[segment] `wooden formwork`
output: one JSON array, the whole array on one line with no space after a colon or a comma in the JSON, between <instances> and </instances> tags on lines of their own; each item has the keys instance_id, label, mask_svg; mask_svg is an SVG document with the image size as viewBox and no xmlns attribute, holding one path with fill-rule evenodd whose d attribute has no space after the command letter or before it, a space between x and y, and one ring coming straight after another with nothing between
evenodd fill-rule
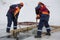
<instances>
[{"instance_id":1,"label":"wooden formwork","mask_svg":"<svg viewBox=\"0 0 60 40\"><path fill-rule=\"evenodd\" d=\"M15 30L11 30L10 34L11 33L15 38L20 32L26 32L31 30L35 28L37 28L37 24L35 23L36 24L32 24L28 23L30 24L29 27L21 28ZM52 34L54 32L60 31L60 26L49 26L53 28L55 28L51 30ZM46 32L43 32L44 35ZM19 23L18 25L20 26Z\"/></svg>"},{"instance_id":2,"label":"wooden formwork","mask_svg":"<svg viewBox=\"0 0 60 40\"><path fill-rule=\"evenodd\" d=\"M25 32L31 30L35 28L37 28L37 26L29 26L31 27L22 28L14 30L11 30L12 35L14 31L16 33L22 32ZM52 26L50 27L55 28L50 31L53 32L60 31L60 27L54 26L53 27Z\"/></svg>"}]
</instances>

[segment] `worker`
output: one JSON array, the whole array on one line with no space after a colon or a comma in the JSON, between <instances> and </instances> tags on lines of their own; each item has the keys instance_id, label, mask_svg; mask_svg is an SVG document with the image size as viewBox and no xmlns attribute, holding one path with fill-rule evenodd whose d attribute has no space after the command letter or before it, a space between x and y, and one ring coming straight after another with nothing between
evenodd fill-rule
<instances>
[{"instance_id":1,"label":"worker","mask_svg":"<svg viewBox=\"0 0 60 40\"><path fill-rule=\"evenodd\" d=\"M38 5L35 9L37 17L35 18L39 18L40 16L40 21L38 25L37 35L35 35L35 38L41 38L42 30L43 26L45 26L47 31L46 35L50 36L52 34L50 33L51 31L50 27L48 23L50 15L50 12L47 8L42 2L38 2Z\"/></svg>"},{"instance_id":2,"label":"worker","mask_svg":"<svg viewBox=\"0 0 60 40\"><path fill-rule=\"evenodd\" d=\"M17 29L17 22L19 13L21 9L24 5L24 3L22 2L18 3L20 4L15 4L11 5L6 15L7 17L7 25L6 32L9 33L10 33L10 31L12 23L13 21L13 28L14 30Z\"/></svg>"}]
</instances>

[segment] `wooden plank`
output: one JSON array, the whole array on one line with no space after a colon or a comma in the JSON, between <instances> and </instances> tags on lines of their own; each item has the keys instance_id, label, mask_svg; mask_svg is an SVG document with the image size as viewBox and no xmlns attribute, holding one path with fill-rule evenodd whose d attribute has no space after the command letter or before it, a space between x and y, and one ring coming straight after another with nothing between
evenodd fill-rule
<instances>
[{"instance_id":1,"label":"wooden plank","mask_svg":"<svg viewBox=\"0 0 60 40\"><path fill-rule=\"evenodd\" d=\"M35 26L25 27L27 28L22 28L14 30L11 30L10 34L11 33L13 37L15 37L21 32L26 32L31 30L35 28L37 28L36 24ZM52 34L54 32L60 31L60 27L54 26L50 26L55 29L51 30ZM45 32L42 33L45 34Z\"/></svg>"}]
</instances>

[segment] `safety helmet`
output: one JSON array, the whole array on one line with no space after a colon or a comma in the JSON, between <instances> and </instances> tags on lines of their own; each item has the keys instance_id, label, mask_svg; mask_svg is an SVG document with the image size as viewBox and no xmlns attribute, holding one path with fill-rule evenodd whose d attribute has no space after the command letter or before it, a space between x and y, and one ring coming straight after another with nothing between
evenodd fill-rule
<instances>
[{"instance_id":1,"label":"safety helmet","mask_svg":"<svg viewBox=\"0 0 60 40\"><path fill-rule=\"evenodd\" d=\"M20 5L23 6L25 4L22 2L20 2Z\"/></svg>"},{"instance_id":2,"label":"safety helmet","mask_svg":"<svg viewBox=\"0 0 60 40\"><path fill-rule=\"evenodd\" d=\"M38 5L42 4L43 6L43 3L42 2L38 2Z\"/></svg>"}]
</instances>

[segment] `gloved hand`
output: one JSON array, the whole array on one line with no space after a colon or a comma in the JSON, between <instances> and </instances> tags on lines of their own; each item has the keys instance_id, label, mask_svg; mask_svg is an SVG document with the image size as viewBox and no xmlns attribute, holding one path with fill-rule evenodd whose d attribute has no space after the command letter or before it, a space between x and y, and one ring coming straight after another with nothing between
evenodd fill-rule
<instances>
[{"instance_id":1,"label":"gloved hand","mask_svg":"<svg viewBox=\"0 0 60 40\"><path fill-rule=\"evenodd\" d=\"M12 17L15 19L16 19L16 16Z\"/></svg>"},{"instance_id":2,"label":"gloved hand","mask_svg":"<svg viewBox=\"0 0 60 40\"><path fill-rule=\"evenodd\" d=\"M36 19L40 19L40 15L38 15L40 14L36 15Z\"/></svg>"}]
</instances>

